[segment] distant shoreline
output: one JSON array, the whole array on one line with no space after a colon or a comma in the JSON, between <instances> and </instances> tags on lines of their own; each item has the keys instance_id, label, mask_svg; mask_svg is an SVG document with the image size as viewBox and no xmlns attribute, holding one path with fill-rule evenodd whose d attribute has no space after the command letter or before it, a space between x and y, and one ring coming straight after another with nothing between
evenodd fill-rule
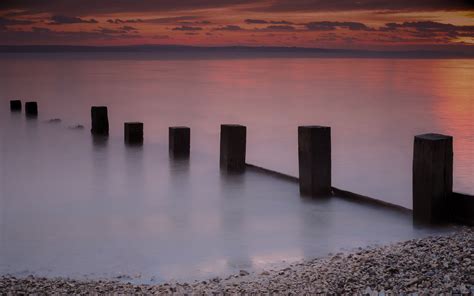
<instances>
[{"instance_id":1,"label":"distant shoreline","mask_svg":"<svg viewBox=\"0 0 474 296\"><path fill-rule=\"evenodd\" d=\"M408 50L410 51L383 51L361 50L337 49L310 48L298 47L251 47L245 46L211 47L185 46L175 45L147 45L125 46L80 46L58 45L0 45L0 53L151 53L162 54L168 56L185 56L206 57L210 56L225 57L321 57L354 58L411 58L434 59L446 58L447 59L469 59L474 58L474 52L458 51Z\"/></svg>"}]
</instances>

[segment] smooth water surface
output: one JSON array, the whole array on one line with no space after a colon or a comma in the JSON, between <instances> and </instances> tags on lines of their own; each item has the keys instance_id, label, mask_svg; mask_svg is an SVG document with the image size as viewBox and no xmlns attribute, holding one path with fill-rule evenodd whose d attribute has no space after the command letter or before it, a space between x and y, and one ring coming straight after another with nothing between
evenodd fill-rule
<instances>
[{"instance_id":1,"label":"smooth water surface","mask_svg":"<svg viewBox=\"0 0 474 296\"><path fill-rule=\"evenodd\" d=\"M126 147L121 139L94 140L87 130L72 130L62 123L46 123L39 120L26 120L21 113L2 118L2 126L7 127L2 145L2 195L0 201L0 274L52 276L65 276L77 278L112 278L143 282L156 282L166 280L188 280L220 276L237 272L241 269L252 271L278 267L285 263L375 244L382 244L446 231L450 229L432 229L412 226L411 214L354 203L337 198L327 200L307 200L299 197L297 183L279 179L251 170L239 175L229 175L219 171L217 155L195 148L190 159L173 160L169 158L166 144L147 143L142 147Z\"/></svg>"},{"instance_id":2,"label":"smooth water surface","mask_svg":"<svg viewBox=\"0 0 474 296\"><path fill-rule=\"evenodd\" d=\"M413 226L410 214L361 205L340 199L313 201L299 198L297 184L249 170L244 175L225 175L218 169L219 127L220 123L240 123L248 126L248 162L297 176L297 126L306 123L332 126L334 186L411 208L411 163L414 134L429 132L447 133L454 136L455 154L455 190L473 193L473 80L474 62L469 60L327 59L161 59L152 56L52 55L41 55L0 55L0 274L103 277L131 276L134 281L154 281L203 278L235 272L240 269L259 270L298 260L369 245L386 243L446 231ZM171 124L191 126L191 159L171 160L168 155L168 128ZM108 105L111 133L109 141L93 140L90 131L90 105ZM144 147L126 147L123 142L123 121L143 121L145 125ZM26 120L23 114L9 114L8 99L38 100L40 116L35 120ZM62 118L61 123L46 123L50 118ZM85 129L70 129L75 124L83 124Z\"/></svg>"},{"instance_id":3,"label":"smooth water surface","mask_svg":"<svg viewBox=\"0 0 474 296\"><path fill-rule=\"evenodd\" d=\"M317 58L307 59L290 58L250 59L161 59L157 54L55 54L0 55L0 95L4 108L10 98L33 99L39 101L41 118L59 117L68 123L80 123L89 128L90 105L108 105L112 137L121 138L123 121L137 120L145 123L146 142L166 144L168 125L189 125L192 129L193 145L211 153L218 151L218 132L220 123L240 123L248 126L248 162L297 176L297 125L327 125L332 127L333 157L333 182L334 186L411 208L411 171L414 135L429 132L444 133L454 136L454 190L474 194L474 66L474 60L354 59Z\"/></svg>"}]
</instances>

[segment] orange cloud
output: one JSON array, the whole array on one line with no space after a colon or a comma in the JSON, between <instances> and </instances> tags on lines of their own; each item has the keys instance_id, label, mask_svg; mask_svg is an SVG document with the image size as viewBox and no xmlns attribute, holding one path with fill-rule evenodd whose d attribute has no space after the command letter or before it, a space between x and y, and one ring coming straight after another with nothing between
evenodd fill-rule
<instances>
[{"instance_id":1,"label":"orange cloud","mask_svg":"<svg viewBox=\"0 0 474 296\"><path fill-rule=\"evenodd\" d=\"M367 0L361 3L341 0L329 1L285 0L265 1L236 0L226 1L217 0L195 1L188 0L178 1L165 0L161 1L141 0L131 2L106 0L100 1L85 0L79 1L7 0L0 3L0 44L74 44L85 45L150 44L181 44L206 46L223 45L282 46L313 47L333 47L363 49L444 49L460 48L471 51L474 45L474 29L471 16L472 10L466 1L417 0L397 1Z\"/></svg>"}]
</instances>

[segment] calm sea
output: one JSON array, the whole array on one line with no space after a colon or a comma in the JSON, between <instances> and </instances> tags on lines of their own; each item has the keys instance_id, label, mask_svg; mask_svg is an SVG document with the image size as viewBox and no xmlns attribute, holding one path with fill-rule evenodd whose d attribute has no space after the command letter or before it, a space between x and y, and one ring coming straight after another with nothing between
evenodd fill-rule
<instances>
[{"instance_id":1,"label":"calm sea","mask_svg":"<svg viewBox=\"0 0 474 296\"><path fill-rule=\"evenodd\" d=\"M110 116L112 137L122 137L122 122L133 120L144 121L146 142L167 144L167 127L171 125L189 125L192 129L192 146L216 153L218 146L218 132L220 123L239 123L248 126L248 162L297 176L297 125L327 125L332 127L333 149L333 178L335 186L411 208L411 166L414 135L429 132L443 133L454 136L454 190L474 194L474 60L352 59L277 59L192 59L164 60L150 56L127 54L58 56L45 54L1 58L0 85L2 101L14 98L38 100L42 118L60 118L71 124L80 123L89 128L90 105L108 105Z\"/></svg>"},{"instance_id":2,"label":"calm sea","mask_svg":"<svg viewBox=\"0 0 474 296\"><path fill-rule=\"evenodd\" d=\"M0 273L63 275L92 274L110 276L145 272L148 280L155 275L160 279L205 276L244 268L261 267L287 260L323 255L336 250L418 236L426 232L412 226L409 217L362 208L339 201L320 204L299 200L297 186L251 173L238 177L222 176L218 169L219 127L223 122L247 125L247 162L297 177L297 125L326 125L332 128L333 184L337 187L411 208L411 167L414 135L431 132L454 135L454 190L474 194L474 60L309 58L162 59L158 56L134 54L2 54L0 58L0 124L2 186L0 202ZM186 125L191 127L191 161L171 162L167 155L168 125ZM94 142L89 135L91 105L108 105L111 135L108 142ZM145 128L145 144L140 150L123 146L123 121L143 121ZM39 119L26 121L22 114L9 114L8 99L38 100ZM83 130L68 128L79 124L86 126ZM62 122L46 123L51 118L60 118Z\"/></svg>"}]
</instances>

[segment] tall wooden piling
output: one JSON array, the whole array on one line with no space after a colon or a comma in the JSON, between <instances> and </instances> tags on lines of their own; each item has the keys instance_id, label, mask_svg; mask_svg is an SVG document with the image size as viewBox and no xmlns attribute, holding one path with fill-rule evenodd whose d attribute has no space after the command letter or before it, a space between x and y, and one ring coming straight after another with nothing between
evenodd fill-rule
<instances>
[{"instance_id":1,"label":"tall wooden piling","mask_svg":"<svg viewBox=\"0 0 474 296\"><path fill-rule=\"evenodd\" d=\"M124 139L126 144L133 145L141 145L143 142L143 123L141 122L125 122L124 125Z\"/></svg>"},{"instance_id":2,"label":"tall wooden piling","mask_svg":"<svg viewBox=\"0 0 474 296\"><path fill-rule=\"evenodd\" d=\"M424 134L415 136L414 141L413 175L413 217L415 221L426 223L439 223L450 219L450 197L452 196L453 178L453 140L451 136L436 134Z\"/></svg>"},{"instance_id":3,"label":"tall wooden piling","mask_svg":"<svg viewBox=\"0 0 474 296\"><path fill-rule=\"evenodd\" d=\"M190 152L190 128L182 126L177 126L173 127L169 127L169 151L171 156L178 157L184 157L189 156Z\"/></svg>"},{"instance_id":4,"label":"tall wooden piling","mask_svg":"<svg viewBox=\"0 0 474 296\"><path fill-rule=\"evenodd\" d=\"M320 126L298 126L298 149L299 173L300 195L317 197L322 196L326 197L330 195L332 190L331 187L331 131L330 127Z\"/></svg>"},{"instance_id":5,"label":"tall wooden piling","mask_svg":"<svg viewBox=\"0 0 474 296\"><path fill-rule=\"evenodd\" d=\"M220 138L220 166L221 168L229 171L240 172L245 170L246 162L245 164L246 154L246 127L241 125L235 125L225 124L221 125Z\"/></svg>"},{"instance_id":6,"label":"tall wooden piling","mask_svg":"<svg viewBox=\"0 0 474 296\"><path fill-rule=\"evenodd\" d=\"M108 112L106 106L94 106L92 107L91 108L91 133L95 135L100 135L107 136L109 132Z\"/></svg>"},{"instance_id":7,"label":"tall wooden piling","mask_svg":"<svg viewBox=\"0 0 474 296\"><path fill-rule=\"evenodd\" d=\"M25 105L25 112L26 116L31 117L37 117L38 113L38 107L37 102L31 101L33 102L26 102Z\"/></svg>"},{"instance_id":8,"label":"tall wooden piling","mask_svg":"<svg viewBox=\"0 0 474 296\"><path fill-rule=\"evenodd\" d=\"M10 100L10 110L13 112L19 112L23 109L22 108L21 100Z\"/></svg>"}]
</instances>

